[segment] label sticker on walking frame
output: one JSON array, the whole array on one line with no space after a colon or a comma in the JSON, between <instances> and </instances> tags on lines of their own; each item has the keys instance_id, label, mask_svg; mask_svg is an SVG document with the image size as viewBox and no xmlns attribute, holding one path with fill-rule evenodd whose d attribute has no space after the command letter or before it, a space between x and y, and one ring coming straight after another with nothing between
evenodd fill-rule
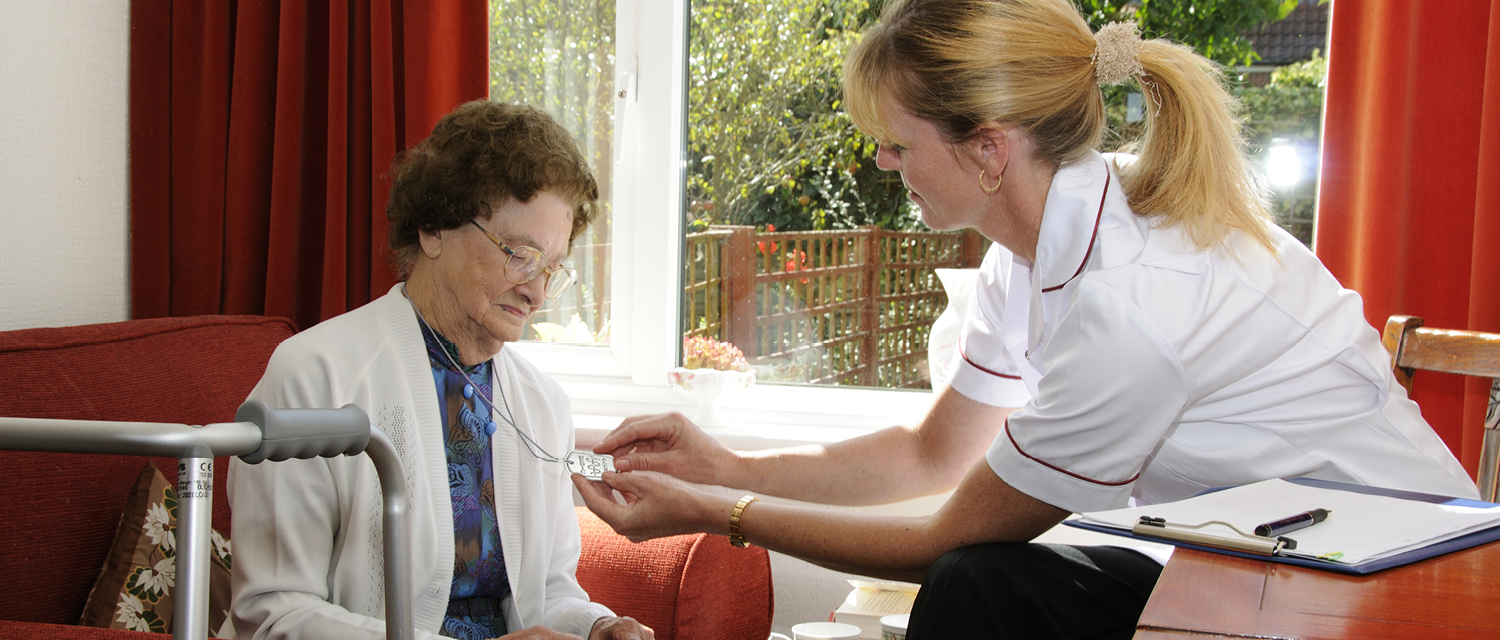
<instances>
[{"instance_id":1,"label":"label sticker on walking frame","mask_svg":"<svg viewBox=\"0 0 1500 640\"><path fill-rule=\"evenodd\" d=\"M609 471L616 471L612 456L596 454L584 451L575 450L568 453L565 459L571 472L580 474L590 480L601 480L604 472Z\"/></svg>"}]
</instances>

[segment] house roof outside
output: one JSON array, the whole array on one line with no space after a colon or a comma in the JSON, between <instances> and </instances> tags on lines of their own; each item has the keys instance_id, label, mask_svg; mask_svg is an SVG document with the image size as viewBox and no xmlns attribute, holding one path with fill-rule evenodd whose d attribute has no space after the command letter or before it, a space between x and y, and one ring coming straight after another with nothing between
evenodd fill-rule
<instances>
[{"instance_id":1,"label":"house roof outside","mask_svg":"<svg viewBox=\"0 0 1500 640\"><path fill-rule=\"evenodd\" d=\"M1276 67L1310 59L1315 49L1326 55L1330 3L1303 0L1285 19L1263 25L1244 34L1261 58L1253 66L1260 67Z\"/></svg>"}]
</instances>

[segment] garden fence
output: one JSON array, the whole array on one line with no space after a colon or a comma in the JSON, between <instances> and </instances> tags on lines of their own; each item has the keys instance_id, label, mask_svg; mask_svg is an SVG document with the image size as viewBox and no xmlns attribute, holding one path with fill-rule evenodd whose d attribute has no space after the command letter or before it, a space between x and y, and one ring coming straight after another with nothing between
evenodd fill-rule
<instances>
[{"instance_id":1,"label":"garden fence","mask_svg":"<svg viewBox=\"0 0 1500 640\"><path fill-rule=\"evenodd\" d=\"M930 386L926 356L929 329L948 302L935 269L978 267L986 243L974 232L897 232L868 227L837 231L762 232L750 226L717 226L686 236L685 334L731 341L772 381L921 388Z\"/></svg>"}]
</instances>

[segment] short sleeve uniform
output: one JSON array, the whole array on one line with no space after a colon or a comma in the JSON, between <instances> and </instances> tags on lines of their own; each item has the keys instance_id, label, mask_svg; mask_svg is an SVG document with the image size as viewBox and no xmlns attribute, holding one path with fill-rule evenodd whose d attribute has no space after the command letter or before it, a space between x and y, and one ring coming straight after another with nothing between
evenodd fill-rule
<instances>
[{"instance_id":1,"label":"short sleeve uniform","mask_svg":"<svg viewBox=\"0 0 1500 640\"><path fill-rule=\"evenodd\" d=\"M1057 172L1047 199L1034 264L996 245L987 254L960 348L961 360L951 386L970 399L995 406L1018 407L985 456L996 474L1012 486L1047 503L1075 512L1124 507L1132 496L1139 504L1178 500L1212 487L1299 476L1465 497L1477 496L1476 487L1390 374L1387 354L1363 315L1361 298L1338 282L1301 243L1276 227L1272 230L1279 254L1274 256L1243 235L1232 235L1222 247L1204 252L1175 228L1158 228L1129 209L1112 160L1095 154Z\"/></svg>"}]
</instances>

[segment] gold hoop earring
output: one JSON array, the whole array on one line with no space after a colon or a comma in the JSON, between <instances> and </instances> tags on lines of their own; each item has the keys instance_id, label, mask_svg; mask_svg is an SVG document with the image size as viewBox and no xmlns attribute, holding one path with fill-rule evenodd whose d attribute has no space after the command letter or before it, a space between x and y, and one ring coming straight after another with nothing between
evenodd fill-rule
<instances>
[{"instance_id":1,"label":"gold hoop earring","mask_svg":"<svg viewBox=\"0 0 1500 640\"><path fill-rule=\"evenodd\" d=\"M997 174L997 180L993 187L989 187L985 185L985 170L981 170L979 178L979 185L984 192L988 194L993 194L999 191L1003 178L1003 174Z\"/></svg>"}]
</instances>

